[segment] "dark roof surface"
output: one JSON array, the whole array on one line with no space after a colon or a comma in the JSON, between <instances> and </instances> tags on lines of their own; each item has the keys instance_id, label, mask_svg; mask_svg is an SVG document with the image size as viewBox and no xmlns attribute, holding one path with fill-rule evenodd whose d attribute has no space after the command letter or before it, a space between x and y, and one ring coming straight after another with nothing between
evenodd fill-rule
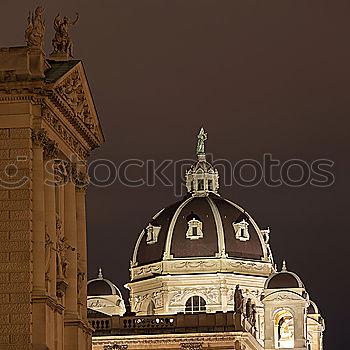
<instances>
[{"instance_id":1,"label":"dark roof surface","mask_svg":"<svg viewBox=\"0 0 350 350\"><path fill-rule=\"evenodd\" d=\"M297 279L294 275L288 272L280 272L273 276L268 283L267 288L269 289L290 288L299 288L301 287L298 280Z\"/></svg>"},{"instance_id":2,"label":"dark roof surface","mask_svg":"<svg viewBox=\"0 0 350 350\"><path fill-rule=\"evenodd\" d=\"M45 80L50 83L56 81L81 61L79 60L59 61L47 60L48 64L52 67L45 71Z\"/></svg>"},{"instance_id":3,"label":"dark roof surface","mask_svg":"<svg viewBox=\"0 0 350 350\"><path fill-rule=\"evenodd\" d=\"M87 295L90 296L105 295L109 295L113 294L110 285L104 280L103 279L99 280L91 281L92 282L88 283L87 290Z\"/></svg>"},{"instance_id":4,"label":"dark roof surface","mask_svg":"<svg viewBox=\"0 0 350 350\"><path fill-rule=\"evenodd\" d=\"M219 254L217 225L211 205L210 201L214 202L222 222L226 252L229 257L243 258L256 260L260 260L264 255L261 241L250 217L244 212L231 203L220 197L211 193L208 197L192 197L183 207L178 214L173 231L170 248L170 254L175 258L215 257L218 252ZM146 239L146 233L142 238L137 251L136 260L139 265L143 265L162 260L170 224L177 209L190 197L185 197L184 199L172 205L165 209L153 220L151 220L151 224L157 226L161 226L157 242L153 244L147 244ZM188 222L191 217L196 217L202 222L203 238L190 240L186 236L186 232L188 228ZM249 224L248 228L250 237L248 241L242 241L236 238L233 223L242 221L243 219Z\"/></svg>"}]
</instances>

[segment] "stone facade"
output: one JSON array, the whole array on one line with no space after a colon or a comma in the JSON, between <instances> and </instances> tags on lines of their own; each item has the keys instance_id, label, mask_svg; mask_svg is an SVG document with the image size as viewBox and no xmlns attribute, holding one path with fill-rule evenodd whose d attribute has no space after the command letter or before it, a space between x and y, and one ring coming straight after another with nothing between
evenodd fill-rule
<instances>
[{"instance_id":1,"label":"stone facade","mask_svg":"<svg viewBox=\"0 0 350 350\"><path fill-rule=\"evenodd\" d=\"M86 166L89 152L103 143L103 137L81 61L48 61L40 48L0 48L0 245L0 350L71 350L91 348L91 328L87 321L86 299L87 265L86 258L85 192L87 184Z\"/></svg>"}]
</instances>

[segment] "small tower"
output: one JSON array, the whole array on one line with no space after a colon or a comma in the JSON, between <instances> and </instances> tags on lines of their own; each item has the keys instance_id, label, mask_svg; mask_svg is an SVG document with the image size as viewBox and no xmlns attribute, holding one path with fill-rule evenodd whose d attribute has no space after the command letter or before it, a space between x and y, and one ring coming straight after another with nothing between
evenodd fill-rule
<instances>
[{"instance_id":1,"label":"small tower","mask_svg":"<svg viewBox=\"0 0 350 350\"><path fill-rule=\"evenodd\" d=\"M219 184L219 177L218 172L206 159L205 146L205 142L207 139L207 134L202 127L199 134L198 133L197 149L196 151L198 159L197 163L190 168L186 173L186 185L188 192L192 194L192 196L205 196L211 193L218 194Z\"/></svg>"},{"instance_id":2,"label":"small tower","mask_svg":"<svg viewBox=\"0 0 350 350\"><path fill-rule=\"evenodd\" d=\"M110 315L118 315L122 316L126 310L124 301L121 293L118 287L112 282L104 277L102 272L102 268L99 268L98 274L97 278L87 281L87 304L89 311L87 312L96 311L103 314Z\"/></svg>"},{"instance_id":3,"label":"small tower","mask_svg":"<svg viewBox=\"0 0 350 350\"><path fill-rule=\"evenodd\" d=\"M281 271L273 274L266 280L262 301L264 305L264 344L265 350L280 349L309 350L321 350L323 347L310 347L307 330L307 311L310 304L309 297L301 280L296 274L287 270L286 262L283 262L283 266ZM322 342L314 340L314 342L319 344Z\"/></svg>"}]
</instances>

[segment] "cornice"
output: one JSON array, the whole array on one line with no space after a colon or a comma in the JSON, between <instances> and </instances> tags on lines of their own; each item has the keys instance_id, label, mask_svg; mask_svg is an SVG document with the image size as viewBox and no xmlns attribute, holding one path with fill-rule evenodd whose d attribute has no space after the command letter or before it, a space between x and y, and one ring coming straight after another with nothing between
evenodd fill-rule
<instances>
[{"instance_id":1,"label":"cornice","mask_svg":"<svg viewBox=\"0 0 350 350\"><path fill-rule=\"evenodd\" d=\"M130 268L131 274L131 281L134 282L144 279L161 275L207 274L214 273L230 273L268 277L273 271L273 267L271 263L260 261L252 261L229 258L210 258L212 259L204 258L198 258L196 259L179 259L165 260L151 264L140 266L133 266Z\"/></svg>"},{"instance_id":2,"label":"cornice","mask_svg":"<svg viewBox=\"0 0 350 350\"><path fill-rule=\"evenodd\" d=\"M181 349L183 344L186 348L192 344L197 346L204 343L230 343L231 347L233 342L245 342L253 336L247 332L227 332L223 333L201 333L175 334L138 335L126 336L99 336L93 337L93 345L98 346L113 347L114 345L125 346L145 345L151 346L172 345L177 344Z\"/></svg>"},{"instance_id":3,"label":"cornice","mask_svg":"<svg viewBox=\"0 0 350 350\"><path fill-rule=\"evenodd\" d=\"M77 118L75 114L69 106L60 96L57 92L51 90L47 97L50 101L63 115L69 122L79 133L87 143L88 143L92 150L100 146L101 142L97 138L85 125L82 121Z\"/></svg>"},{"instance_id":4,"label":"cornice","mask_svg":"<svg viewBox=\"0 0 350 350\"><path fill-rule=\"evenodd\" d=\"M83 159L87 159L89 153L86 149L77 138L69 129L61 119L59 115L57 115L47 103L42 103L42 116L47 123L52 127L62 140L73 152L77 154Z\"/></svg>"}]
</instances>

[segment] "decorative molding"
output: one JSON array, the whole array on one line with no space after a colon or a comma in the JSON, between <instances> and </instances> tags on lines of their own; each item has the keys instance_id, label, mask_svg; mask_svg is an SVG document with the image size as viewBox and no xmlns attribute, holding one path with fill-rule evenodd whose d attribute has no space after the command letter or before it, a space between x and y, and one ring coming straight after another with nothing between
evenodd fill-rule
<instances>
[{"instance_id":1,"label":"decorative molding","mask_svg":"<svg viewBox=\"0 0 350 350\"><path fill-rule=\"evenodd\" d=\"M162 270L161 265L149 265L145 267L138 267L133 269L133 272L134 276L141 276L147 274L157 274L161 273Z\"/></svg>"},{"instance_id":2,"label":"decorative molding","mask_svg":"<svg viewBox=\"0 0 350 350\"><path fill-rule=\"evenodd\" d=\"M44 129L40 128L42 129L34 130L33 128L32 132L32 136L31 137L33 145L40 147L44 147L45 145L48 141L47 133Z\"/></svg>"},{"instance_id":3,"label":"decorative molding","mask_svg":"<svg viewBox=\"0 0 350 350\"><path fill-rule=\"evenodd\" d=\"M187 288L178 291L173 295L170 301L170 305L172 306L177 305L184 305L189 296L198 295L205 297L207 303L218 304L219 302L220 293L218 289L212 288Z\"/></svg>"},{"instance_id":4,"label":"decorative molding","mask_svg":"<svg viewBox=\"0 0 350 350\"><path fill-rule=\"evenodd\" d=\"M174 267L177 269L195 269L212 268L216 267L218 264L215 260L214 262L210 261L205 261L202 260L198 261L188 261L176 262L174 263Z\"/></svg>"},{"instance_id":5,"label":"decorative molding","mask_svg":"<svg viewBox=\"0 0 350 350\"><path fill-rule=\"evenodd\" d=\"M41 128L36 130L32 128L32 135L31 137L33 145L38 147L42 147L44 152L44 157L47 161L49 159L53 159L57 158L58 154L58 143L53 140L52 140L47 136L47 132L45 129Z\"/></svg>"},{"instance_id":6,"label":"decorative molding","mask_svg":"<svg viewBox=\"0 0 350 350\"><path fill-rule=\"evenodd\" d=\"M128 345L122 345L114 344L112 345L106 345L102 348L105 350L112 350L127 349L128 347Z\"/></svg>"},{"instance_id":7,"label":"decorative molding","mask_svg":"<svg viewBox=\"0 0 350 350\"><path fill-rule=\"evenodd\" d=\"M51 90L48 95L49 100L53 105L57 107L57 108L68 121L78 132L84 139L89 145L92 150L97 147L101 144L102 140L99 140L97 136L89 129L81 119L77 117L74 111L63 98L59 95L57 91Z\"/></svg>"},{"instance_id":8,"label":"decorative molding","mask_svg":"<svg viewBox=\"0 0 350 350\"><path fill-rule=\"evenodd\" d=\"M239 350L247 349L243 343L242 345L242 340L247 339L249 335L235 335L231 332L227 332L223 333L216 333L204 335L197 335L186 336L179 334L165 334L160 336L158 335L145 335L144 337L124 336L122 341L119 336L113 337L109 336L110 339L100 339L97 337L93 338L93 346L111 346L118 345L122 342L127 346L151 346L174 345L181 347L181 344L202 344L202 349L205 343L223 343L232 345L234 342L235 350L241 349ZM112 347L107 349L113 349Z\"/></svg>"},{"instance_id":9,"label":"decorative molding","mask_svg":"<svg viewBox=\"0 0 350 350\"><path fill-rule=\"evenodd\" d=\"M89 154L74 135L60 120L51 110L44 102L41 106L42 114L43 117L48 123L56 132L67 145L73 151L80 156L84 160L88 158Z\"/></svg>"},{"instance_id":10,"label":"decorative molding","mask_svg":"<svg viewBox=\"0 0 350 350\"><path fill-rule=\"evenodd\" d=\"M193 350L202 349L203 347L203 343L201 342L188 342L186 343L180 343L181 348L184 349Z\"/></svg>"},{"instance_id":11,"label":"decorative molding","mask_svg":"<svg viewBox=\"0 0 350 350\"><path fill-rule=\"evenodd\" d=\"M294 294L285 293L283 294L277 294L279 295L272 297L274 296L269 295L265 297L265 300L273 301L277 301L294 300L298 300L298 301L302 299L302 298L300 295L298 298L298 296Z\"/></svg>"},{"instance_id":12,"label":"decorative molding","mask_svg":"<svg viewBox=\"0 0 350 350\"><path fill-rule=\"evenodd\" d=\"M264 265L251 262L239 261L229 261L228 264L234 268L242 269L247 270L256 270L260 271L264 269Z\"/></svg>"}]
</instances>

